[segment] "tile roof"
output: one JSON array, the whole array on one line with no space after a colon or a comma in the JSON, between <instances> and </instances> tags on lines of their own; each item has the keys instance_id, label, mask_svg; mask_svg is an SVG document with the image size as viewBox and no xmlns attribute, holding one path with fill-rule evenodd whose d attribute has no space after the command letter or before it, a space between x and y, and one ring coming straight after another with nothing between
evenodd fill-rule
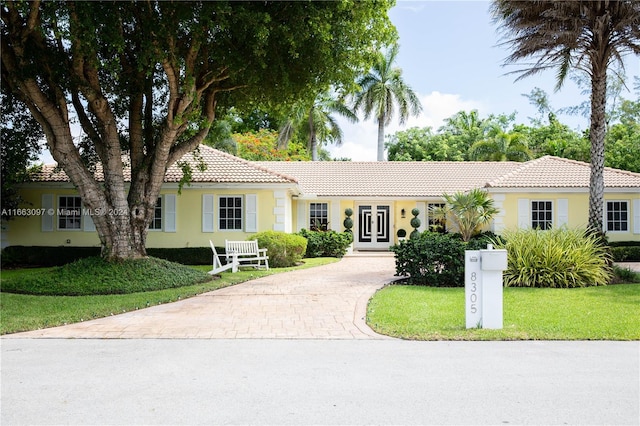
<instances>
[{"instance_id":1,"label":"tile roof","mask_svg":"<svg viewBox=\"0 0 640 426\"><path fill-rule=\"evenodd\" d=\"M513 162L315 162L257 162L262 166L297 178L303 194L322 196L359 196L434 197L477 188L589 188L590 164L551 156L545 156L525 163ZM627 188L640 189L640 174L609 168L604 169L605 188Z\"/></svg>"},{"instance_id":2,"label":"tile roof","mask_svg":"<svg viewBox=\"0 0 640 426\"><path fill-rule=\"evenodd\" d=\"M253 163L207 146L201 145L198 152L186 154L181 160L191 165L192 171L192 182L199 183L296 183L296 179L274 171L268 170L258 164ZM54 165L45 165L40 172L33 175L31 180L45 182L68 182L69 180L66 174ZM183 175L182 169L175 163L167 171L165 175L165 182L179 182ZM98 181L103 180L101 165L97 164L95 176ZM130 182L130 169L128 165L124 170L125 180ZM198 166L202 163L207 164L206 170L200 170Z\"/></svg>"},{"instance_id":3,"label":"tile roof","mask_svg":"<svg viewBox=\"0 0 640 426\"><path fill-rule=\"evenodd\" d=\"M192 165L192 183L246 183L267 184L276 183L297 184L304 195L330 197L437 197L445 193L450 194L475 188L589 188L590 164L551 156L546 156L523 163L515 162L351 162L347 161L303 162L250 162L201 144L198 152L188 154L181 159ZM605 167L604 173L605 187L640 189L640 174ZM48 165L32 177L34 181L47 182L69 182L68 176L54 165ZM182 169L175 163L166 173L165 182L179 182L182 177ZM95 175L98 180L103 179L99 164ZM207 164L207 168L201 171L197 168L200 162ZM126 181L130 180L130 168L124 170Z\"/></svg>"},{"instance_id":4,"label":"tile roof","mask_svg":"<svg viewBox=\"0 0 640 426\"><path fill-rule=\"evenodd\" d=\"M302 194L322 196L345 196L418 197L438 197L445 193L452 193L484 186L488 182L515 170L520 167L522 163L509 162L352 162L331 161L327 162L256 162L261 166L297 178Z\"/></svg>"},{"instance_id":5,"label":"tile roof","mask_svg":"<svg viewBox=\"0 0 640 426\"><path fill-rule=\"evenodd\" d=\"M523 163L516 169L488 182L487 187L504 188L588 188L590 181L590 164L553 156L546 156ZM636 173L605 167L604 172L604 183L606 188L640 188L640 173Z\"/></svg>"}]
</instances>

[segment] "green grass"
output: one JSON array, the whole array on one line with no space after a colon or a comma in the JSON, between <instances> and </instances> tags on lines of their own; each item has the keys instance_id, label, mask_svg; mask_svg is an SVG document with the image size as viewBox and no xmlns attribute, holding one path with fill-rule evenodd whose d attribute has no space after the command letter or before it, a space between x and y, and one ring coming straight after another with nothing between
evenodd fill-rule
<instances>
[{"instance_id":1,"label":"green grass","mask_svg":"<svg viewBox=\"0 0 640 426\"><path fill-rule=\"evenodd\" d=\"M104 317L160 304L173 302L200 294L261 277L291 270L309 268L334 262L338 260L334 258L305 259L303 265L291 268L273 268L267 271L261 270L242 270L237 273L224 272L218 279L186 286L121 294L70 296L59 296L16 294L4 292L5 283L10 282L26 275L47 275L55 272L56 268L46 268L11 270L3 270L1 283L3 291L0 295L0 334L5 334L51 327ZM195 272L205 273L211 269L210 265L188 267ZM82 275L92 274L90 270ZM145 277L145 282L153 281Z\"/></svg>"},{"instance_id":2,"label":"green grass","mask_svg":"<svg viewBox=\"0 0 640 426\"><path fill-rule=\"evenodd\" d=\"M391 285L381 290L373 297L368 306L367 321L370 327L379 333L405 339L424 340L640 340L640 283L571 289L504 288L504 326L502 330L465 329L465 311L464 288L439 288L418 286Z\"/></svg>"}]
</instances>

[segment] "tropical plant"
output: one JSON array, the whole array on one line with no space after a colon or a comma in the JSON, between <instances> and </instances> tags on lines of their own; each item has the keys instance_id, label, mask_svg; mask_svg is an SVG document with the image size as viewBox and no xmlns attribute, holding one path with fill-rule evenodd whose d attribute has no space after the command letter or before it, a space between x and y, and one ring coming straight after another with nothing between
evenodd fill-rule
<instances>
[{"instance_id":1,"label":"tropical plant","mask_svg":"<svg viewBox=\"0 0 640 426\"><path fill-rule=\"evenodd\" d=\"M347 107L343 97L337 97L333 94L328 92L322 92L311 103L300 101L294 104L286 121L279 131L278 146L285 148L296 133L307 140L307 148L311 154L312 161L318 161L318 144L333 143L340 146L343 139L343 133L334 116L334 113L346 118L353 123L358 120L356 114Z\"/></svg>"},{"instance_id":2,"label":"tropical plant","mask_svg":"<svg viewBox=\"0 0 640 426\"><path fill-rule=\"evenodd\" d=\"M410 115L417 115L421 112L422 107L418 97L415 93L406 83L402 77L402 70L394 65L399 49L397 43L387 50L385 54L380 51L370 71L357 81L361 89L355 96L354 110L362 109L367 119L373 116L378 123L377 160L384 161L384 138L385 126L390 124L394 114L394 105L397 105L400 123L404 123Z\"/></svg>"},{"instance_id":3,"label":"tropical plant","mask_svg":"<svg viewBox=\"0 0 640 426\"><path fill-rule=\"evenodd\" d=\"M528 148L526 141L526 136L520 133L514 132L508 133L499 130L489 138L475 143L471 147L469 156L471 160L484 161L519 161L521 162L530 160L532 156Z\"/></svg>"},{"instance_id":4,"label":"tropical plant","mask_svg":"<svg viewBox=\"0 0 640 426\"><path fill-rule=\"evenodd\" d=\"M433 208L433 214L434 218L444 220L448 223L454 223L461 235L463 241L468 242L475 235L481 232L483 226L490 222L499 211L494 205L494 201L488 196L487 192L480 189L473 189L467 192L458 192L452 195L446 194L443 195L445 202L444 206Z\"/></svg>"},{"instance_id":5,"label":"tropical plant","mask_svg":"<svg viewBox=\"0 0 640 426\"><path fill-rule=\"evenodd\" d=\"M492 13L495 21L499 22L506 39L503 44L510 47L512 52L505 63L512 63L522 60L534 59L525 69L515 72L520 73L519 79L550 69L557 69L557 84L556 89L560 89L570 71L575 69L586 73L591 80L590 149L591 169L589 207L589 231L603 233L604 175L606 116L607 77L609 67L614 63L623 68L623 56L629 53L640 55L640 1L565 1L543 0L535 2L527 1L493 0Z\"/></svg>"},{"instance_id":6,"label":"tropical plant","mask_svg":"<svg viewBox=\"0 0 640 426\"><path fill-rule=\"evenodd\" d=\"M493 245L497 248L506 249L508 254L508 268L503 274L505 286L528 287L558 287L565 288L604 285L608 284L611 279L610 256L607 251L607 247L600 244L599 239L595 234L586 232L580 229L563 229L539 230L529 229L525 230L507 231L502 234L504 240L496 240Z\"/></svg>"},{"instance_id":7,"label":"tropical plant","mask_svg":"<svg viewBox=\"0 0 640 426\"><path fill-rule=\"evenodd\" d=\"M372 63L377 47L395 41L396 32L387 15L392 1L366 2L224 2L193 1L186 6L181 2L52 2L35 0L31 2L2 2L1 35L2 83L25 104L44 130L49 151L81 195L83 205L89 209L119 213L93 217L104 257L113 260L144 257L149 226L167 168L195 149L203 141L216 117L218 102L249 109L261 104L286 102L334 84L350 84ZM101 182L96 179L89 165L85 164L72 134L72 122L80 125L103 170ZM130 166L131 176L124 175L125 163Z\"/></svg>"}]
</instances>

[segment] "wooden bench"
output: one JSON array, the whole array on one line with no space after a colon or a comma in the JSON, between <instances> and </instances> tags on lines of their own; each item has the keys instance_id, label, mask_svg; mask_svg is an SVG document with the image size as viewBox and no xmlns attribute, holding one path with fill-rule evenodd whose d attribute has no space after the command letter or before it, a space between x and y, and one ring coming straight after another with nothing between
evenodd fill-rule
<instances>
[{"instance_id":1,"label":"wooden bench","mask_svg":"<svg viewBox=\"0 0 640 426\"><path fill-rule=\"evenodd\" d=\"M227 261L225 265L223 265L219 256L212 241L210 240L210 244L213 254L213 267L209 274L214 275L227 270L231 268L233 273L237 272L239 263L237 258L238 257L232 254L231 257L232 257L230 262L227 256Z\"/></svg>"},{"instance_id":2,"label":"wooden bench","mask_svg":"<svg viewBox=\"0 0 640 426\"><path fill-rule=\"evenodd\" d=\"M225 250L227 261L228 263L234 259L241 265L245 264L260 269L269 269L267 251L267 249L260 249L258 246L258 242L254 240L246 241L233 241L225 240Z\"/></svg>"}]
</instances>

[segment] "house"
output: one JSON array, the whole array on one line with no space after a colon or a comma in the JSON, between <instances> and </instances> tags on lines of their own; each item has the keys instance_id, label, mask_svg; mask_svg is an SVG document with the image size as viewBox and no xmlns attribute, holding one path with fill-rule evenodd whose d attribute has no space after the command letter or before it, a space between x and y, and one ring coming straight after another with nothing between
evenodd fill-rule
<instances>
[{"instance_id":1,"label":"house","mask_svg":"<svg viewBox=\"0 0 640 426\"><path fill-rule=\"evenodd\" d=\"M430 208L443 203L442 194L481 188L487 191L500 211L490 226L495 233L514 228L585 227L588 221L588 209L590 164L549 156L523 163L507 162L250 162L202 145L198 155L188 154L183 160L194 164L192 181L179 191L182 170L176 166L169 167L147 240L147 247L205 247L210 239L217 245L223 245L225 239L243 240L260 231L271 230L294 232L320 225L337 231L344 231L345 209L353 209L354 250L384 250L397 242L397 230L404 229L410 234L411 211L417 207L422 231L435 222L429 214ZM32 182L24 184L20 190L27 209L40 209L44 214L17 218L6 223L3 233L3 245L98 246L99 242L91 217L83 213L82 201L64 173L51 166L45 166ZM640 241L640 174L605 168L605 187L604 225L610 241ZM195 166L200 160L208 166L203 172Z\"/></svg>"}]
</instances>

